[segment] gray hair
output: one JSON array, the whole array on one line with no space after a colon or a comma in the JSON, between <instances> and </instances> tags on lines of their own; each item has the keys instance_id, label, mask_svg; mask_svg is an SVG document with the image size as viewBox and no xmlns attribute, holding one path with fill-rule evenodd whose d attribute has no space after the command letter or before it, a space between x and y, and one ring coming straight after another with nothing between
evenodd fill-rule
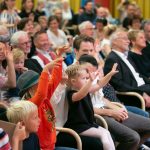
<instances>
[{"instance_id":1,"label":"gray hair","mask_svg":"<svg viewBox=\"0 0 150 150\"><path fill-rule=\"evenodd\" d=\"M92 24L93 27L93 24L89 21L85 21L83 22L80 24L79 24L78 28L80 32L81 33L85 28L86 30L86 26L90 24Z\"/></svg>"},{"instance_id":2,"label":"gray hair","mask_svg":"<svg viewBox=\"0 0 150 150\"><path fill-rule=\"evenodd\" d=\"M142 24L142 28L144 31L145 33L145 26L149 26L150 24L150 20L145 20Z\"/></svg>"},{"instance_id":3,"label":"gray hair","mask_svg":"<svg viewBox=\"0 0 150 150\"><path fill-rule=\"evenodd\" d=\"M110 36L109 40L110 38L110 44L112 48L113 42L117 39L121 37L119 36L123 33L126 33L126 31L120 30L120 29L116 31Z\"/></svg>"},{"instance_id":4,"label":"gray hair","mask_svg":"<svg viewBox=\"0 0 150 150\"><path fill-rule=\"evenodd\" d=\"M20 37L24 36L28 36L27 32L23 31L18 31L16 32L12 35L12 36L10 40L11 45L13 46L17 46L19 42Z\"/></svg>"}]
</instances>

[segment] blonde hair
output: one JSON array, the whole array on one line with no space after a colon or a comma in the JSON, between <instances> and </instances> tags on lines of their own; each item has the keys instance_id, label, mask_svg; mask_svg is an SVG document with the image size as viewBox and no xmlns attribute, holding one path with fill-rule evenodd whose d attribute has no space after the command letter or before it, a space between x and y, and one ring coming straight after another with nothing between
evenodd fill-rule
<instances>
[{"instance_id":1,"label":"blonde hair","mask_svg":"<svg viewBox=\"0 0 150 150\"><path fill-rule=\"evenodd\" d=\"M75 78L79 76L83 70L86 70L85 66L84 68L83 65L73 64L75 65L71 65L66 69L66 73L68 76L68 84L66 85L71 86L71 79Z\"/></svg>"},{"instance_id":2,"label":"blonde hair","mask_svg":"<svg viewBox=\"0 0 150 150\"><path fill-rule=\"evenodd\" d=\"M141 30L132 30L128 32L128 37L130 41L135 41L139 33L145 33Z\"/></svg>"},{"instance_id":3,"label":"blonde hair","mask_svg":"<svg viewBox=\"0 0 150 150\"><path fill-rule=\"evenodd\" d=\"M20 49L19 48L15 48L12 50L13 54L13 58L14 62L19 59L21 59L21 58L25 60L25 56L24 52Z\"/></svg>"},{"instance_id":4,"label":"blonde hair","mask_svg":"<svg viewBox=\"0 0 150 150\"><path fill-rule=\"evenodd\" d=\"M104 27L104 32L107 37L108 37L113 33L116 31L117 27L118 26L110 24Z\"/></svg>"},{"instance_id":5,"label":"blonde hair","mask_svg":"<svg viewBox=\"0 0 150 150\"><path fill-rule=\"evenodd\" d=\"M22 121L27 122L29 117L32 112L37 110L38 109L36 105L33 103L29 101L22 100L20 101L12 102L8 108L7 109L7 117L10 122L15 123L19 123L17 122Z\"/></svg>"}]
</instances>

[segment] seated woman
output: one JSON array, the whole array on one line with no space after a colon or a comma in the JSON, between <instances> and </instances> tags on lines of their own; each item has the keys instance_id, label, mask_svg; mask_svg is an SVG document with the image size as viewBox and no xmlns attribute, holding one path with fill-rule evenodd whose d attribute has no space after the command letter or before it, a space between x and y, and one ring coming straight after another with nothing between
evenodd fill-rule
<instances>
[{"instance_id":1,"label":"seated woman","mask_svg":"<svg viewBox=\"0 0 150 150\"><path fill-rule=\"evenodd\" d=\"M139 30L131 30L133 31L129 31L128 36L129 39L131 43L131 49L128 54L128 58L129 60L134 66L139 73L144 76L149 78L150 76L150 66L148 62L149 62L147 57L146 56L142 54L142 50L145 46L146 48L146 41L145 36L143 31ZM146 102L146 106L149 107L150 103L149 105L150 98L145 92L144 97L144 98Z\"/></svg>"},{"instance_id":2,"label":"seated woman","mask_svg":"<svg viewBox=\"0 0 150 150\"><path fill-rule=\"evenodd\" d=\"M10 48L7 44L0 42L0 99L6 100L7 98L7 90L8 88L12 88L16 87L16 78L14 66L13 61L13 56L11 50L10 52ZM7 61L7 71L6 68L5 69L6 65L6 63L4 66L4 62L5 64ZM3 61L7 60L6 61L6 62Z\"/></svg>"},{"instance_id":3,"label":"seated woman","mask_svg":"<svg viewBox=\"0 0 150 150\"><path fill-rule=\"evenodd\" d=\"M55 48L59 47L66 45L69 45L68 40L67 42L67 37L63 31L59 29L59 21L57 17L55 16L50 16L50 18L48 20L48 28L47 32L49 40L51 41L53 45L53 49L57 49Z\"/></svg>"},{"instance_id":4,"label":"seated woman","mask_svg":"<svg viewBox=\"0 0 150 150\"><path fill-rule=\"evenodd\" d=\"M147 59L149 59L142 54L142 50L145 46L146 48L146 41L144 33L142 30L133 30L128 32L128 36L131 44L131 49L128 56L129 60L131 60L135 65L137 69L138 67L138 71L143 75L147 77L150 77L150 66Z\"/></svg>"}]
</instances>

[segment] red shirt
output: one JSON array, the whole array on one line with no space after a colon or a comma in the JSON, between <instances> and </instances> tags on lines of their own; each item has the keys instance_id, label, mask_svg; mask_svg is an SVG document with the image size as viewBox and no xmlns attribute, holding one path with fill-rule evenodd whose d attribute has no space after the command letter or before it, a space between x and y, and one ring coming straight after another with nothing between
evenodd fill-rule
<instances>
[{"instance_id":1,"label":"red shirt","mask_svg":"<svg viewBox=\"0 0 150 150\"><path fill-rule=\"evenodd\" d=\"M51 75L50 80L48 73L44 72L43 71L40 77L37 91L34 96L29 100L31 101L37 105L38 107L39 118L41 119L40 125L37 133L39 138L40 144L41 149L46 150L54 150L56 139L55 119L54 111L50 102L50 100L51 98L62 77L62 66L58 67L60 68L54 68Z\"/></svg>"}]
</instances>

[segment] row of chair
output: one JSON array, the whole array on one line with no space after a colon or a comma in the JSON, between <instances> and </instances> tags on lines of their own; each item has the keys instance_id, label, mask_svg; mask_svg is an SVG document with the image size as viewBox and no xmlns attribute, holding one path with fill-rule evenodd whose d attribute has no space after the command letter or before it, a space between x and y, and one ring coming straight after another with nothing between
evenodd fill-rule
<instances>
[{"instance_id":1,"label":"row of chair","mask_svg":"<svg viewBox=\"0 0 150 150\"><path fill-rule=\"evenodd\" d=\"M131 105L140 107L141 109L145 110L145 102L142 96L139 94L135 92L117 92L116 91L117 95L124 104L129 105L129 104ZM76 140L77 144L77 148L78 150L82 150L82 142L79 135L73 130L68 128L66 128L56 127L56 130L60 132L65 132L72 135ZM6 133L8 133L10 140L11 141L13 133L15 128L15 124L8 122L7 122L0 120L0 127L4 129ZM108 129L108 127L107 123L103 117L99 115L96 115L95 113L96 122L103 127L107 129ZM122 107L122 104L115 102L111 102L119 106L120 107ZM20 150L22 150L22 143L20 143Z\"/></svg>"}]
</instances>

